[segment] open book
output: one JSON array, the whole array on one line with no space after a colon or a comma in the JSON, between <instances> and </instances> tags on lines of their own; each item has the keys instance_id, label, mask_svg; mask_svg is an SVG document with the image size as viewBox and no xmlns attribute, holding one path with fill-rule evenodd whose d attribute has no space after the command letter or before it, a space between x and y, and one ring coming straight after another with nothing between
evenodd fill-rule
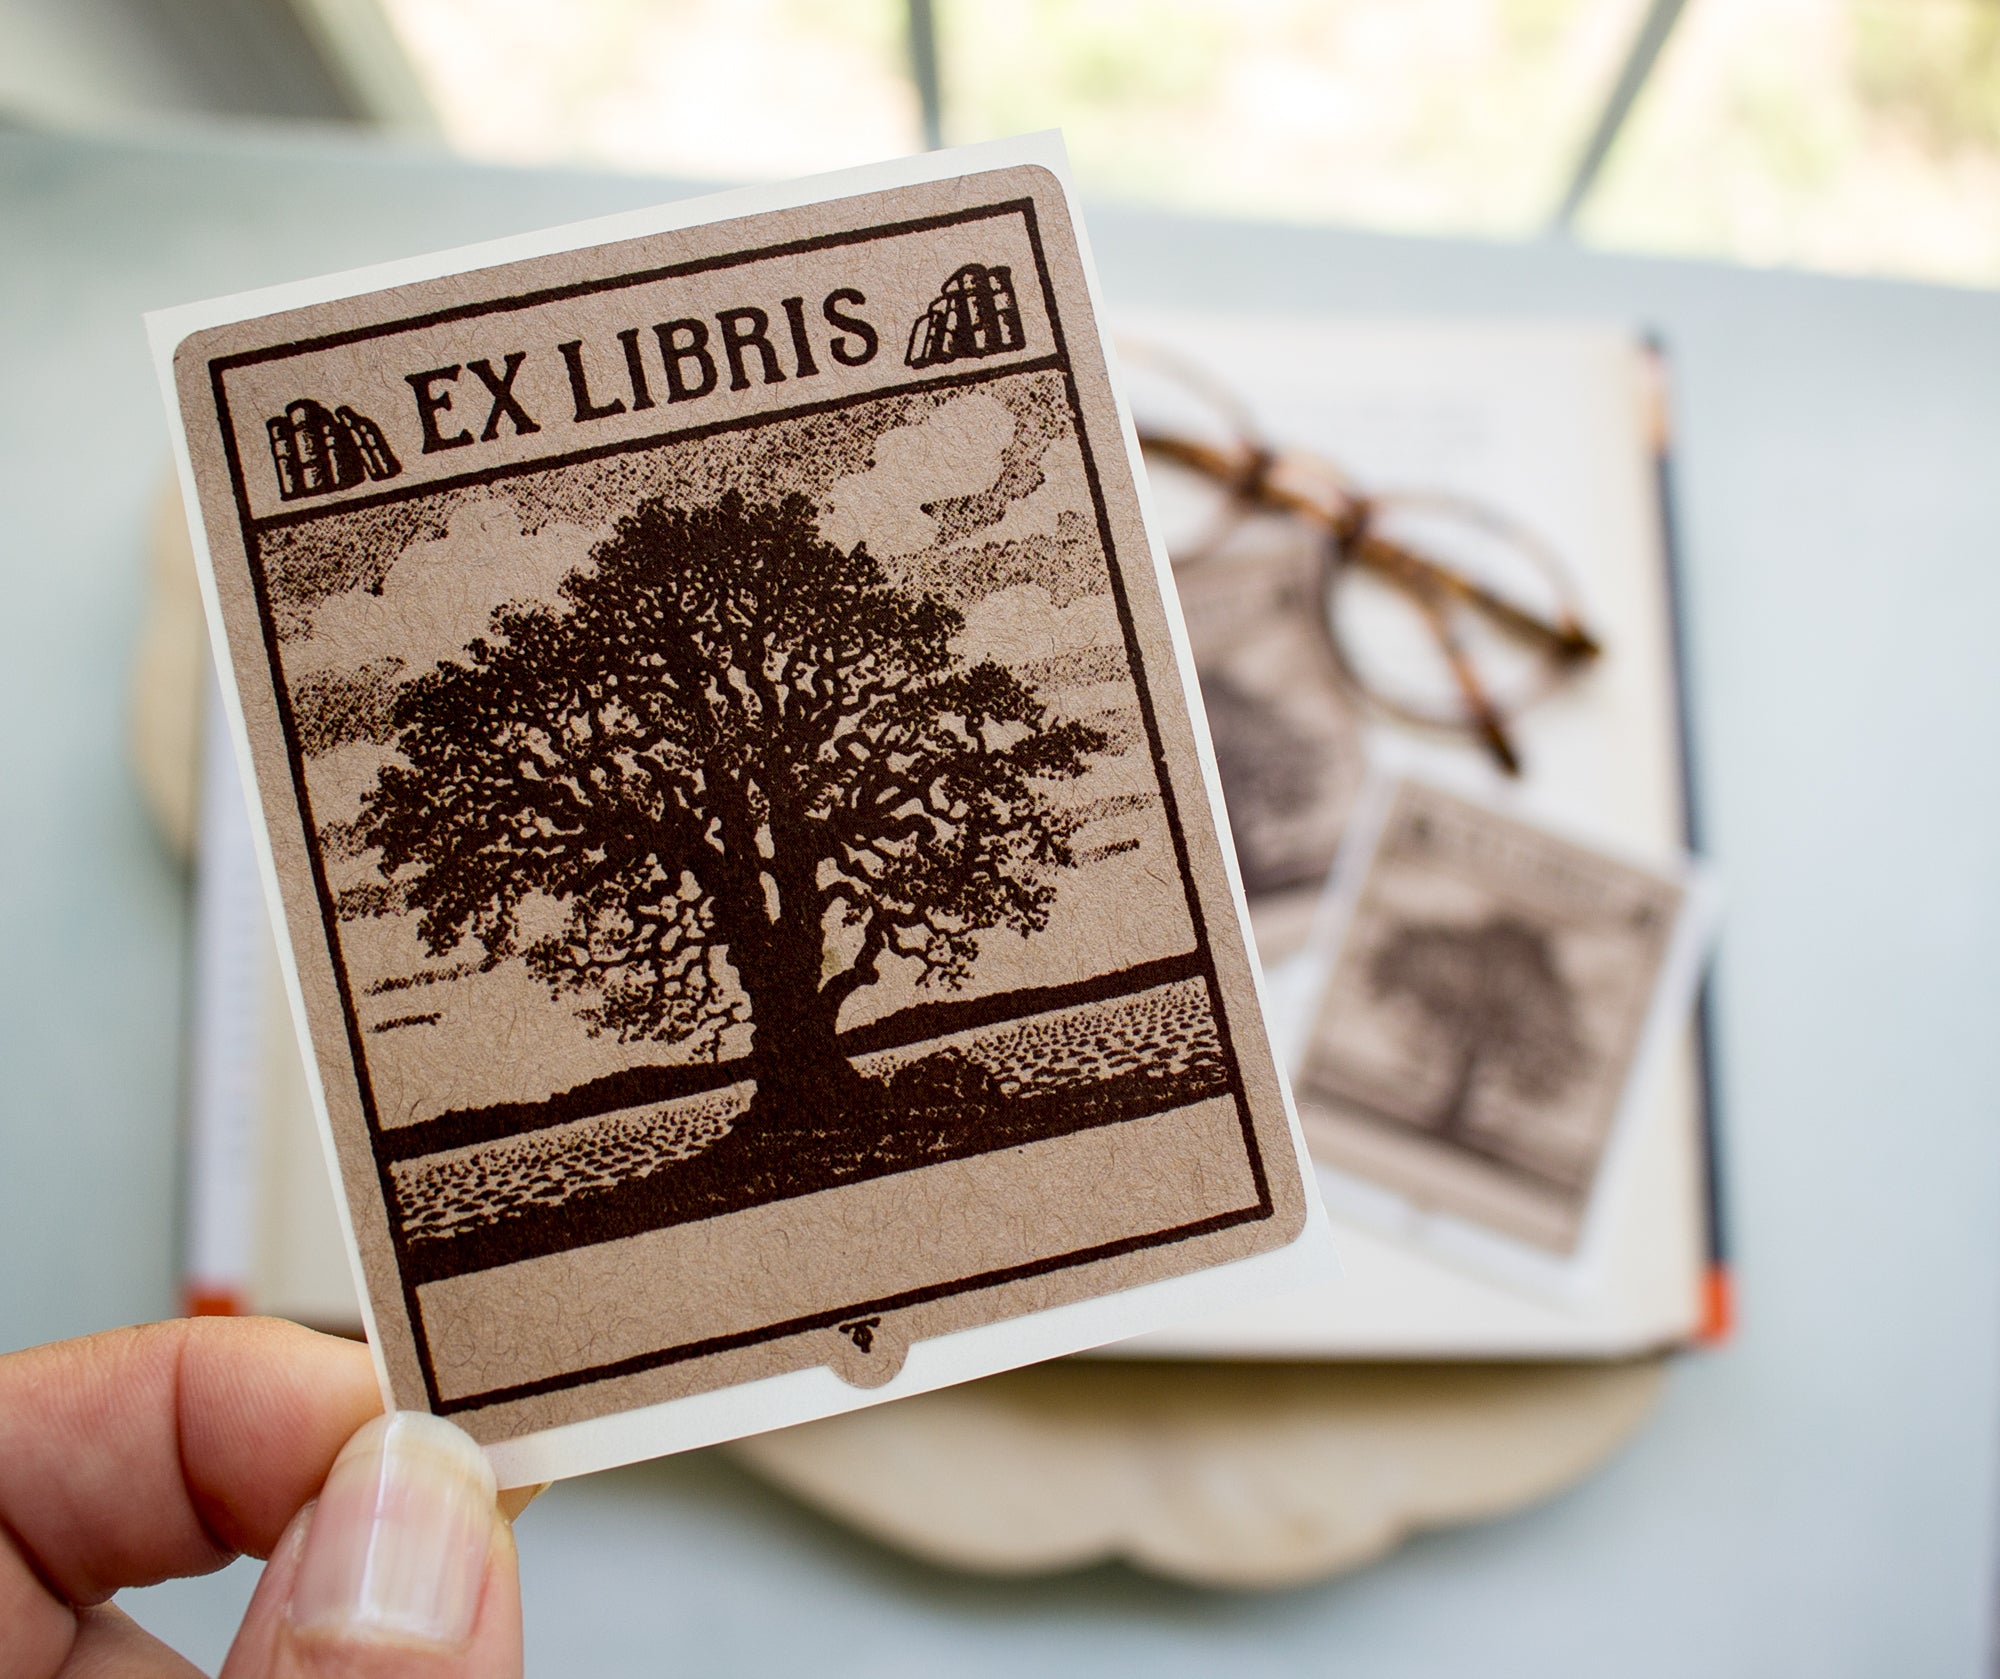
<instances>
[{"instance_id":1,"label":"open book","mask_svg":"<svg viewBox=\"0 0 2000 1679\"><path fill-rule=\"evenodd\" d=\"M1714 1194L1705 1054L1684 971L1670 1040L1638 1064L1595 1190L1589 1265L1569 1268L1567 1288L1520 1286L1517 1275L1393 1232L1369 1207L1412 1177L1408 1127L1327 1124L1325 1070L1311 1055L1312 1020L1340 1016L1347 1068L1388 1068L1358 986L1329 998L1325 873L1354 821L1363 760L1386 761L1534 812L1558 833L1584 834L1606 849L1588 860L1600 874L1620 858L1656 859L1668 874L1691 843L1668 513L1664 370L1658 353L1623 329L1587 324L1456 324L1156 314L1119 323L1141 433L1156 369L1164 363L1272 451L1298 450L1334 466L1365 495L1486 508L1546 547L1602 653L1583 674L1508 720L1524 773L1510 779L1476 740L1409 726L1362 698L1347 703L1310 668L1323 603L1315 590L1273 588L1264 608L1238 572L1184 566L1181 590L1265 970L1268 1002L1335 1219L1346 1274L1336 1285L1126 1346L1151 1355L1418 1357L1611 1357L1720 1333L1728 1315ZM1489 1206L1488 1223L1564 1245L1549 1208ZM1359 625L1349 672L1394 628ZM1515 835L1546 849L1562 842L1523 827ZM1607 974L1589 973L1601 1017ZM1441 1089L1453 1082L1441 1066L1425 1081Z\"/></svg>"},{"instance_id":2,"label":"open book","mask_svg":"<svg viewBox=\"0 0 2000 1679\"><path fill-rule=\"evenodd\" d=\"M1466 497L1530 529L1557 557L1605 654L1586 675L1518 717L1522 800L1554 822L1638 857L1669 858L1690 843L1672 569L1664 491L1665 409L1660 358L1627 331L1601 325L1330 321L1153 313L1117 323L1137 402L1156 352L1226 394L1268 443L1324 456L1366 490ZM1351 1176L1327 1174L1345 1274L1336 1285L1129 1343L1122 1350L1149 1356L1426 1358L1618 1356L1716 1334L1726 1323L1703 1046L1692 1021L1640 1072L1595 1200L1592 1263L1569 1290L1532 1289L1352 1215ZM335 1207L264 916L233 762L224 743L208 754L199 881L188 1290L197 1307L273 1312L332 1329L359 1324ZM1301 1041L1326 983L1327 952L1313 948L1327 871L1348 828L1369 756L1436 770L1454 786L1508 785L1475 744L1405 727L1360 703L1316 705L1297 671L1306 622L1244 625L1256 602L1187 574L1181 588L1266 974L1278 1042ZM1272 721L1315 796L1258 800L1272 788Z\"/></svg>"}]
</instances>

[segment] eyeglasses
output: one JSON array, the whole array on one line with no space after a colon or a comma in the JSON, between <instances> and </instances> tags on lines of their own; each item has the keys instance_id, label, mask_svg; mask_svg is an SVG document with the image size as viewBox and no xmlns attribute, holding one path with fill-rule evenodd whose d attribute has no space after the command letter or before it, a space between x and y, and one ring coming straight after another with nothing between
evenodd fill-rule
<instances>
[{"instance_id":1,"label":"eyeglasses","mask_svg":"<svg viewBox=\"0 0 2000 1679\"><path fill-rule=\"evenodd\" d=\"M1313 591L1335 674L1372 708L1415 726L1471 735L1510 776L1522 773L1514 726L1516 718L1601 656L1601 643L1582 623L1573 587L1553 552L1526 529L1487 506L1447 494L1365 494L1334 464L1308 451L1273 448L1264 441L1240 404L1201 373L1144 346L1120 346L1134 379L1138 429L1170 558L1185 580L1225 586L1230 567L1250 568L1303 537L1312 547Z\"/></svg>"}]
</instances>

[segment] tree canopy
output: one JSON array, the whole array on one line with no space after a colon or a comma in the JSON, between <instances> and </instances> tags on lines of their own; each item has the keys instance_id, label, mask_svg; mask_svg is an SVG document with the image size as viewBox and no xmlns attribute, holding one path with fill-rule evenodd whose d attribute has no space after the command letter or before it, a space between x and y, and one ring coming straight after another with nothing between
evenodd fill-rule
<instances>
[{"instance_id":1,"label":"tree canopy","mask_svg":"<svg viewBox=\"0 0 2000 1679\"><path fill-rule=\"evenodd\" d=\"M688 1043L717 1056L731 1027L749 1025L760 1100L847 1075L833 1038L842 1005L896 958L915 964L921 982L952 988L969 975L983 930L1044 928L1076 823L1049 800L1049 785L1081 775L1106 739L1088 725L1052 719L1038 697L1002 664L955 651L964 618L935 597L895 587L864 544L846 552L823 538L804 496L760 504L731 489L717 503L689 509L650 499L625 516L551 601L499 607L484 638L402 686L394 711L397 754L363 804L362 837L419 916L419 934L434 955L474 938L494 962L519 952L555 994L576 993L592 1030ZM561 907L555 931L524 931L522 908L537 896Z\"/></svg>"},{"instance_id":2,"label":"tree canopy","mask_svg":"<svg viewBox=\"0 0 2000 1679\"><path fill-rule=\"evenodd\" d=\"M1454 1074L1434 1123L1439 1132L1460 1140L1469 1128L1475 1081L1483 1071L1493 1073L1523 1098L1542 1099L1557 1095L1579 1071L1587 1056L1571 989L1560 973L1546 930L1503 911L1478 924L1404 923L1375 952L1368 975L1376 997L1404 999L1415 1005L1450 1055Z\"/></svg>"}]
</instances>

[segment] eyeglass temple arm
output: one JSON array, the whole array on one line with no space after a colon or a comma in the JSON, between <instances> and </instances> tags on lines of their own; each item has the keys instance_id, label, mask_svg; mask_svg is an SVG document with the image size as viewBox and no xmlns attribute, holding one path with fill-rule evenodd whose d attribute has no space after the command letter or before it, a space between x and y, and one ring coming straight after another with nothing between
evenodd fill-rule
<instances>
[{"instance_id":1,"label":"eyeglass temple arm","mask_svg":"<svg viewBox=\"0 0 2000 1679\"><path fill-rule=\"evenodd\" d=\"M1600 656L1602 649L1596 638L1567 612L1556 622L1547 621L1490 591L1479 582L1407 548L1364 530L1362 534L1344 544L1345 557L1413 593L1449 595L1478 611L1500 627L1530 642L1540 643L1565 662L1583 662Z\"/></svg>"},{"instance_id":2,"label":"eyeglass temple arm","mask_svg":"<svg viewBox=\"0 0 2000 1679\"><path fill-rule=\"evenodd\" d=\"M1271 456L1260 445L1249 443L1234 451L1201 442L1139 427L1136 432L1142 451L1158 454L1204 476L1216 480L1234 492L1256 499L1270 499L1272 488L1266 479Z\"/></svg>"},{"instance_id":3,"label":"eyeglass temple arm","mask_svg":"<svg viewBox=\"0 0 2000 1679\"><path fill-rule=\"evenodd\" d=\"M1519 777L1523 770L1519 754L1501 716L1487 695L1436 597L1429 590L1412 590L1452 673L1474 729L1501 769L1510 777Z\"/></svg>"},{"instance_id":4,"label":"eyeglass temple arm","mask_svg":"<svg viewBox=\"0 0 2000 1679\"><path fill-rule=\"evenodd\" d=\"M1584 661L1600 655L1601 645L1569 614L1553 624L1494 593L1476 581L1367 530L1367 502L1353 496L1334 508L1274 481L1270 469L1276 457L1254 443L1234 452L1193 440L1141 429L1138 435L1142 448L1217 482L1251 504L1311 520L1332 530L1345 557L1420 598L1442 592L1466 604L1516 635L1545 646L1563 660Z\"/></svg>"}]
</instances>

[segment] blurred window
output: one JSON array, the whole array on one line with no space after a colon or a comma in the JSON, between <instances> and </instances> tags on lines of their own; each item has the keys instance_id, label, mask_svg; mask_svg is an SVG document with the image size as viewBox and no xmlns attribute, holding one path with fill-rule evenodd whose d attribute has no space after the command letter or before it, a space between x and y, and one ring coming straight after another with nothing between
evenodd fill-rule
<instances>
[{"instance_id":1,"label":"blurred window","mask_svg":"<svg viewBox=\"0 0 2000 1679\"><path fill-rule=\"evenodd\" d=\"M1541 225L1585 136L1644 6L1626 0L1103 0L960 0L939 10L946 134L966 140L1061 125L1082 182L1100 191L1231 214L1329 220L1409 230L1526 233Z\"/></svg>"},{"instance_id":2,"label":"blurred window","mask_svg":"<svg viewBox=\"0 0 2000 1679\"><path fill-rule=\"evenodd\" d=\"M921 147L917 93L909 70L906 0L384 0L385 9L430 92L449 140L471 155L511 162L588 161L717 181L780 178L899 155Z\"/></svg>"},{"instance_id":3,"label":"blurred window","mask_svg":"<svg viewBox=\"0 0 2000 1679\"><path fill-rule=\"evenodd\" d=\"M2000 284L2000 4L1993 0L1693 0L1578 217L1579 236L1597 244L1853 271L1887 272L1985 285Z\"/></svg>"},{"instance_id":4,"label":"blurred window","mask_svg":"<svg viewBox=\"0 0 2000 1679\"><path fill-rule=\"evenodd\" d=\"M1192 210L1428 232L1526 236L1557 225L1596 245L2000 284L2000 0L381 0L453 142L471 154L512 161L589 161L724 181L822 170L919 148L932 132L953 143L1060 125L1085 191Z\"/></svg>"}]
</instances>

